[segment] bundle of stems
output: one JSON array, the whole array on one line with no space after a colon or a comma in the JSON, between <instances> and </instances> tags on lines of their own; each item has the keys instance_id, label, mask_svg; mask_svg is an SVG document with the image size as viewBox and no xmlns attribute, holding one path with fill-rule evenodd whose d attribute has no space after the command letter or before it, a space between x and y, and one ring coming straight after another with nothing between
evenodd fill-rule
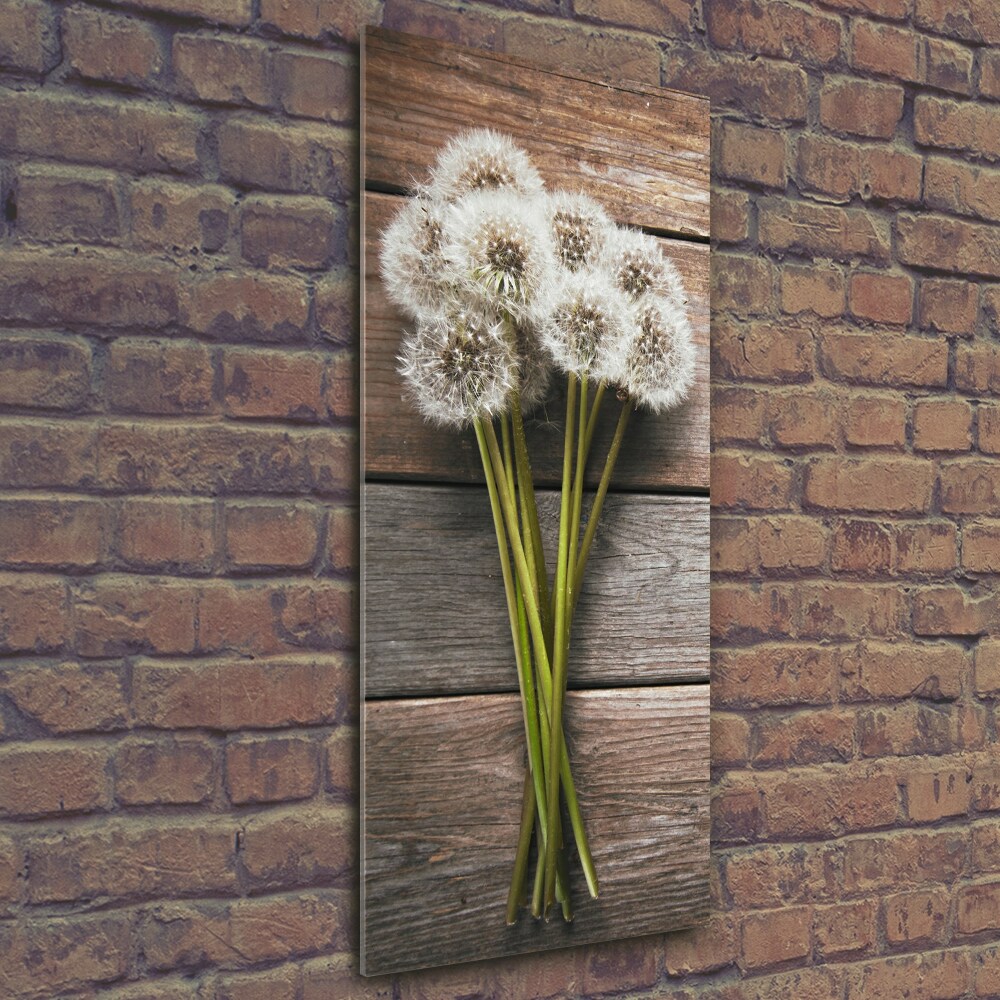
<instances>
[{"instance_id":1,"label":"bundle of stems","mask_svg":"<svg viewBox=\"0 0 1000 1000\"><path fill-rule=\"evenodd\" d=\"M693 382L693 351L680 274L652 237L616 226L592 198L567 192L548 193L526 155L507 138L485 129L457 135L441 152L429 183L407 202L382 237L382 274L388 295L417 322L404 339L399 369L418 409L436 424L473 428L478 443L495 526L523 713L527 758L519 835L507 905L507 921L513 923L526 900L534 917L548 916L557 901L566 920L572 919L564 809L590 894L598 896L598 881L572 773L563 722L573 618L591 546L630 415L636 404L658 411L679 403ZM543 548L523 414L544 400L553 370L566 375L566 406L557 553L551 579ZM590 512L583 529L583 485L591 446L608 387L623 403ZM526 889L532 843L538 855L531 892Z\"/></svg>"}]
</instances>

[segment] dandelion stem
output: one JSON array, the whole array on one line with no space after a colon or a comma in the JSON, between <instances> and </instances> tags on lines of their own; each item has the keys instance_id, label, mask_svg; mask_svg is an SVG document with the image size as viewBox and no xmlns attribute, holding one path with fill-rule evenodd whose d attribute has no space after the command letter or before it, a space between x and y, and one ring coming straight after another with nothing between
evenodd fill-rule
<instances>
[{"instance_id":1,"label":"dandelion stem","mask_svg":"<svg viewBox=\"0 0 1000 1000\"><path fill-rule=\"evenodd\" d=\"M508 894L506 918L508 926L516 923L524 888L535 815L535 793L530 773L526 769L519 840L515 857L514 870Z\"/></svg>"},{"instance_id":2,"label":"dandelion stem","mask_svg":"<svg viewBox=\"0 0 1000 1000\"><path fill-rule=\"evenodd\" d=\"M602 401L606 386L606 382L602 379L598 384L590 411L586 433L586 438L585 455L589 455L596 427Z\"/></svg>"},{"instance_id":3,"label":"dandelion stem","mask_svg":"<svg viewBox=\"0 0 1000 1000\"><path fill-rule=\"evenodd\" d=\"M574 602L578 598L580 586L599 518L628 423L633 407L632 401L627 399L623 404L593 504L591 508L585 533L576 562L575 573Z\"/></svg>"},{"instance_id":4,"label":"dandelion stem","mask_svg":"<svg viewBox=\"0 0 1000 1000\"><path fill-rule=\"evenodd\" d=\"M516 531L510 537L515 566L521 578L525 606L533 644L544 709L551 716L553 684L538 607L530 587L530 579L520 537ZM597 880L571 771L564 737L559 743L561 751L558 765L578 852L591 895L596 898L598 894ZM481 450L487 446L493 463L503 465L493 424L476 419L474 423ZM504 517L508 524L516 524L516 514L505 481L501 476L498 480L498 492ZM542 738L545 743L545 723L543 719ZM551 813L548 818L551 825Z\"/></svg>"},{"instance_id":5,"label":"dandelion stem","mask_svg":"<svg viewBox=\"0 0 1000 1000\"><path fill-rule=\"evenodd\" d=\"M565 627L567 634L566 640L568 645L573 610L575 603L574 596L576 588L575 568L580 529L584 472L587 459L587 442L586 438L588 418L587 410L588 388L587 376L585 372L580 378L579 421L577 436L577 454L572 499L569 545L567 583L567 619Z\"/></svg>"}]
</instances>

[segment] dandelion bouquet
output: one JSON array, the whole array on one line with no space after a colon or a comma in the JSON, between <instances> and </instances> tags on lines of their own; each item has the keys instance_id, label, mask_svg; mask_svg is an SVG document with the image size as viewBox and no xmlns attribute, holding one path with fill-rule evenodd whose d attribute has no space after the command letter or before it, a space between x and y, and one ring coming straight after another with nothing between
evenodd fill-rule
<instances>
[{"instance_id":1,"label":"dandelion bouquet","mask_svg":"<svg viewBox=\"0 0 1000 1000\"><path fill-rule=\"evenodd\" d=\"M386 291L414 322L404 337L399 369L414 404L429 421L475 432L493 515L522 704L527 753L521 823L507 903L507 922L514 923L525 900L535 917L547 916L557 902L566 921L572 919L563 819L564 807L589 891L598 896L598 881L574 784L563 724L572 620L594 535L631 413L639 405L658 412L680 403L694 380L694 350L681 277L653 237L617 226L596 201L579 192L547 191L527 155L506 136L487 130L472 130L454 137L441 151L427 183L419 187L382 235L381 268ZM545 400L554 377L567 380L558 549L551 579L539 525L523 418ZM609 387L622 405L600 480L584 529L583 480L595 431ZM531 891L526 884L534 841L537 859Z\"/></svg>"}]
</instances>

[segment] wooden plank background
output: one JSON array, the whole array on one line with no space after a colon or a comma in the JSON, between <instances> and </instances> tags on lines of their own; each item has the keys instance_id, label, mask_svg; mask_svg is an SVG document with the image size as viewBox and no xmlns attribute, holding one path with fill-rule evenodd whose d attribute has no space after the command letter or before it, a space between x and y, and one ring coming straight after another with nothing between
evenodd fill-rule
<instances>
[{"instance_id":1,"label":"wooden plank background","mask_svg":"<svg viewBox=\"0 0 1000 1000\"><path fill-rule=\"evenodd\" d=\"M365 765L370 793L366 805L364 972L386 972L630 936L639 928L691 923L708 911L708 685L670 687L572 692L567 697L566 724L577 786L600 881L601 897L591 900L574 857L570 892L576 904L573 924L536 922L527 915L512 928L504 925L503 910L517 838L524 765L524 739L519 698L507 695L372 701L365 706Z\"/></svg>"},{"instance_id":2,"label":"wooden plank background","mask_svg":"<svg viewBox=\"0 0 1000 1000\"><path fill-rule=\"evenodd\" d=\"M362 966L367 975L690 927L708 908L708 530L709 120L707 100L641 85L607 85L486 53L375 29L366 34L364 54L364 198L363 554ZM696 385L687 403L664 416L634 416L592 552L572 639L567 727L576 778L602 888L600 900L590 900L574 863L575 923L503 920L519 817L525 759L523 729L495 539L474 437L428 426L405 398L395 363L405 322L386 299L378 278L379 236L415 181L422 181L443 143L461 129L483 124L509 133L532 157L548 186L582 189L602 202L617 220L655 233L684 276L698 352ZM559 485L564 397L556 390L545 408L527 422L536 483ZM595 486L620 404L611 397L592 454L587 483ZM539 502L551 560L554 556L557 495L542 488Z\"/></svg>"},{"instance_id":3,"label":"wooden plank background","mask_svg":"<svg viewBox=\"0 0 1000 1000\"><path fill-rule=\"evenodd\" d=\"M366 609L365 682L367 697L518 690L507 614L488 496L484 487L371 484L366 485ZM707 498L612 493L606 502L576 612L571 646L572 687L648 685L708 680L708 599L709 510ZM537 494L546 552L555 553L558 532L559 492L543 491Z\"/></svg>"}]
</instances>

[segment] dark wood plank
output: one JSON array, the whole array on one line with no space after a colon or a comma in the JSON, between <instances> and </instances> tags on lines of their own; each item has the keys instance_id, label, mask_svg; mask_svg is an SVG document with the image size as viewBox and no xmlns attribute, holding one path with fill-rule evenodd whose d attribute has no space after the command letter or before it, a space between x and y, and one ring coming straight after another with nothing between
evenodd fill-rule
<instances>
[{"instance_id":1,"label":"dark wood plank","mask_svg":"<svg viewBox=\"0 0 1000 1000\"><path fill-rule=\"evenodd\" d=\"M364 651L365 697L517 690L517 680L492 517L485 487L367 484L364 493L365 575ZM594 543L573 629L569 685L575 687L649 685L687 681L707 681L709 668L709 511L707 498L622 494L608 496ZM559 492L542 491L537 497L550 568L557 547Z\"/></svg>"},{"instance_id":2,"label":"dark wood plank","mask_svg":"<svg viewBox=\"0 0 1000 1000\"><path fill-rule=\"evenodd\" d=\"M363 402L365 475L370 478L421 478L441 481L482 482L481 464L473 433L437 428L427 424L404 395L397 367L400 341L407 322L385 296L378 275L378 238L401 202L397 197L368 193L365 202L365 290ZM686 402L660 417L639 411L632 421L615 473L615 486L647 490L709 489L709 249L706 245L664 240L663 244L681 271L688 294L698 356L696 382ZM545 408L528 420L529 443L537 483L555 485L560 481L565 396L559 384ZM596 486L613 432L618 403L612 397L605 403L606 411L595 441L588 476L590 483Z\"/></svg>"},{"instance_id":3,"label":"dark wood plank","mask_svg":"<svg viewBox=\"0 0 1000 1000\"><path fill-rule=\"evenodd\" d=\"M444 141L468 127L491 127L510 134L530 155L548 185L581 189L600 200L618 221L661 231L709 236L709 115L707 98L636 84L613 84L569 76L554 67L546 69L506 56L377 29L365 33L365 181L398 189L423 180Z\"/></svg>"},{"instance_id":4,"label":"dark wood plank","mask_svg":"<svg viewBox=\"0 0 1000 1000\"><path fill-rule=\"evenodd\" d=\"M574 923L533 921L526 912L514 927L505 926L505 901L518 830L524 759L520 703L516 696L500 695L370 702L365 705L363 829L362 969L368 975L629 937L690 926L706 915L709 904L709 718L708 685L673 688L623 689L570 693L567 700L567 727L579 795L601 887L600 899L590 900L573 856Z\"/></svg>"}]
</instances>

